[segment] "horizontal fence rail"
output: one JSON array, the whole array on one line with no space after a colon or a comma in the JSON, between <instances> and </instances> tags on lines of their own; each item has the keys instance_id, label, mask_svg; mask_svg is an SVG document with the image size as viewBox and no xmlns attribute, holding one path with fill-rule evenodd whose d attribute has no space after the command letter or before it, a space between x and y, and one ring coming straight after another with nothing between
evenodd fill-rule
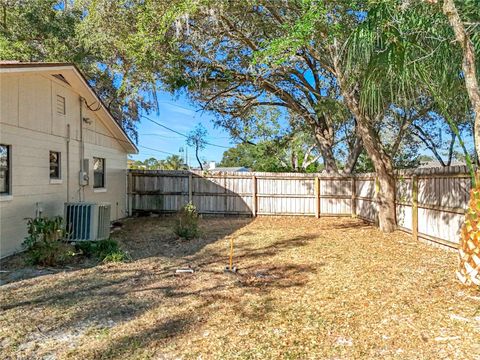
<instances>
[{"instance_id":1,"label":"horizontal fence rail","mask_svg":"<svg viewBox=\"0 0 480 360\"><path fill-rule=\"evenodd\" d=\"M218 173L179 171L141 170L130 170L128 176L128 197L130 213L175 213L185 204L192 202L201 214L226 215L295 215L320 217L325 216L352 216L376 223L378 219L378 183L374 174L363 174L352 176L331 175L322 173L310 174L287 173L245 172L226 172ZM397 228L409 232L416 238L432 241L444 246L457 247L471 183L466 167L462 166L445 168L435 168L398 171L396 177L396 206Z\"/></svg>"}]
</instances>

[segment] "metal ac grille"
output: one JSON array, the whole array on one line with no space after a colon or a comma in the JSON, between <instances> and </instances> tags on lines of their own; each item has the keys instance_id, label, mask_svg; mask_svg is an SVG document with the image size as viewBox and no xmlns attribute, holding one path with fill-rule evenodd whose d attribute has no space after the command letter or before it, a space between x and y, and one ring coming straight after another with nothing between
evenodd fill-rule
<instances>
[{"instance_id":1,"label":"metal ac grille","mask_svg":"<svg viewBox=\"0 0 480 360\"><path fill-rule=\"evenodd\" d=\"M110 205L104 204L100 205L99 204L98 213L98 234L97 239L100 240L109 238L110 232Z\"/></svg>"},{"instance_id":2,"label":"metal ac grille","mask_svg":"<svg viewBox=\"0 0 480 360\"><path fill-rule=\"evenodd\" d=\"M66 203L65 207L66 239L73 241L93 241L97 240L108 239L110 234L110 218L111 206L107 203L102 204L90 203Z\"/></svg>"},{"instance_id":3,"label":"metal ac grille","mask_svg":"<svg viewBox=\"0 0 480 360\"><path fill-rule=\"evenodd\" d=\"M92 216L93 208L94 204L82 203L77 203L75 204L66 204L65 216L67 237L70 240L91 240L92 226Z\"/></svg>"}]
</instances>

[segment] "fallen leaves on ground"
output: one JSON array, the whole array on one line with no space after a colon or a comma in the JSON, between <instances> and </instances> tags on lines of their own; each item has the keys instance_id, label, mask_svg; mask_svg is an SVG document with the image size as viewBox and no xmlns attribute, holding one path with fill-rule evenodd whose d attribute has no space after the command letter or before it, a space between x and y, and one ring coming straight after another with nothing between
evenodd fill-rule
<instances>
[{"instance_id":1,"label":"fallen leaves on ground","mask_svg":"<svg viewBox=\"0 0 480 360\"><path fill-rule=\"evenodd\" d=\"M455 279L456 254L415 242L405 233L382 234L379 230L356 219L340 218L260 217L255 219L211 218L202 219L202 238L188 241L176 238L172 231L172 218L131 218L115 236L132 257L133 261L43 274L34 278L13 282L0 287L0 358L15 359L271 359L448 359L480 359L480 291L461 287ZM230 239L234 240L236 273L225 272ZM176 268L194 268L194 273L175 274Z\"/></svg>"}]
</instances>

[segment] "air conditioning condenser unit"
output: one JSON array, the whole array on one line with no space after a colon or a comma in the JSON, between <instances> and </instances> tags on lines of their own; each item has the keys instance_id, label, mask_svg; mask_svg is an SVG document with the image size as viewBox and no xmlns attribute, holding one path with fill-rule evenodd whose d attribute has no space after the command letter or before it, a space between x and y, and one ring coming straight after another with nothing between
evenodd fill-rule
<instances>
[{"instance_id":1,"label":"air conditioning condenser unit","mask_svg":"<svg viewBox=\"0 0 480 360\"><path fill-rule=\"evenodd\" d=\"M108 239L110 235L110 219L111 205L107 203L70 202L72 203L65 203L64 214L66 229L66 239L70 241L92 241Z\"/></svg>"}]
</instances>

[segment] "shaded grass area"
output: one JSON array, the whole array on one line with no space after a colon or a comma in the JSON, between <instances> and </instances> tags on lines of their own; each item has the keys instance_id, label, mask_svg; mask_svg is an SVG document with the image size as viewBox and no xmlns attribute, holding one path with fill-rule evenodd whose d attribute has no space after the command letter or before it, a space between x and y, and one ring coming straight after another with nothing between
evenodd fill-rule
<instances>
[{"instance_id":1,"label":"shaded grass area","mask_svg":"<svg viewBox=\"0 0 480 360\"><path fill-rule=\"evenodd\" d=\"M303 359L374 358L437 359L441 358L480 359L480 291L461 287L454 279L456 254L413 242L409 235L399 232L386 235L358 220L327 218L262 217L255 219L205 219L201 220L202 238L189 241L178 240L172 232L173 220L166 218L142 218L129 220L116 238L134 259L130 263L110 264L52 274L0 286L0 358L27 359L46 357L65 359ZM224 273L231 237L235 243L235 264L240 270L238 274ZM188 266L196 270L194 274L175 275L175 269Z\"/></svg>"}]
</instances>

